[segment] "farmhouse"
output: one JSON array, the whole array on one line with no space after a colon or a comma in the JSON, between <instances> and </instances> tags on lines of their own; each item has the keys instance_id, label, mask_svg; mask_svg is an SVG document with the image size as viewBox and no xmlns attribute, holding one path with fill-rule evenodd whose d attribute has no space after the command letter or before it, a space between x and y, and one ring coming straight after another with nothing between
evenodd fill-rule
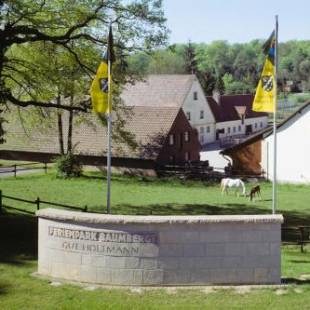
<instances>
[{"instance_id":1,"label":"farmhouse","mask_svg":"<svg viewBox=\"0 0 310 310\"><path fill-rule=\"evenodd\" d=\"M309 163L310 153L310 140L306 137L310 132L310 101L299 109L293 114L277 126L277 180L281 182L298 183L310 183L310 167ZM234 172L249 174L262 174L269 180L273 180L273 133L271 127L260 132L238 145L223 150L222 154L231 157Z\"/></svg>"},{"instance_id":2,"label":"farmhouse","mask_svg":"<svg viewBox=\"0 0 310 310\"><path fill-rule=\"evenodd\" d=\"M220 140L225 143L230 141L233 139L243 138L267 127L268 123L268 113L253 112L252 107L254 96L249 94L244 95L231 95L207 97L207 100L210 106L216 121L215 129L216 135L215 140Z\"/></svg>"},{"instance_id":3,"label":"farmhouse","mask_svg":"<svg viewBox=\"0 0 310 310\"><path fill-rule=\"evenodd\" d=\"M171 163L181 164L189 160L199 160L200 144L196 132L188 122L182 109L175 107L154 107L136 106L127 108L120 116L125 122L120 124L123 134L123 138L116 134L112 142L112 165L133 168L153 168L157 165L163 165ZM21 125L15 117L15 121L8 122L5 129L7 133L5 144L1 145L0 158L30 160L49 161L59 154L59 145L56 118L53 124L43 130L34 127L31 129ZM72 145L75 145L74 152L79 155L84 164L100 164L105 165L106 161L107 134L106 129L95 116L90 116L90 120L77 123L73 126ZM64 115L63 122L64 134L63 138L65 141L68 128L68 115ZM116 120L116 114L113 119Z\"/></svg>"},{"instance_id":4,"label":"farmhouse","mask_svg":"<svg viewBox=\"0 0 310 310\"><path fill-rule=\"evenodd\" d=\"M198 131L199 136L199 140L202 145L215 142L217 140L231 140L232 137L240 138L253 133L266 127L268 119L266 113L252 112L253 95L240 95L222 96L206 97L200 83L195 75L182 75L150 75L143 81L136 82L135 84L128 84L122 93L121 97L126 106L178 107L182 108L191 125Z\"/></svg>"},{"instance_id":5,"label":"farmhouse","mask_svg":"<svg viewBox=\"0 0 310 310\"><path fill-rule=\"evenodd\" d=\"M177 75L150 75L143 81L136 82L135 84L128 84L123 91L121 97L126 106L138 106L167 107L175 107L182 108L189 122L199 133L199 138L202 143L213 142L215 135L215 119L199 82L195 75L186 75L179 74ZM202 134L198 131L202 128L206 129L207 134L202 142L201 138Z\"/></svg>"}]
</instances>

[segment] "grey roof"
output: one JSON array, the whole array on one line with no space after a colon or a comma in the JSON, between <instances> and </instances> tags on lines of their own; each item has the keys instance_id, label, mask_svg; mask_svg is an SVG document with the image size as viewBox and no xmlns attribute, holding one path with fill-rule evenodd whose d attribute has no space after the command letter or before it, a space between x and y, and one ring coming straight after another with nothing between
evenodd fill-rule
<instances>
[{"instance_id":1,"label":"grey roof","mask_svg":"<svg viewBox=\"0 0 310 310\"><path fill-rule=\"evenodd\" d=\"M144 81L140 81L133 84L127 84L122 92L121 97L126 106L145 106L168 107L181 107L183 104L185 99L189 92L194 80L196 80L196 75L183 75L179 74L177 75L150 75L146 77Z\"/></svg>"}]
</instances>

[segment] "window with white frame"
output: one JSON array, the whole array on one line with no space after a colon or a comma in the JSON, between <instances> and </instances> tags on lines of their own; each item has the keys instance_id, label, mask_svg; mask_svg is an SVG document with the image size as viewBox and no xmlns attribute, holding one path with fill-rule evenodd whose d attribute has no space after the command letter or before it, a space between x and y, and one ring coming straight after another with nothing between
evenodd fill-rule
<instances>
[{"instance_id":1,"label":"window with white frame","mask_svg":"<svg viewBox=\"0 0 310 310\"><path fill-rule=\"evenodd\" d=\"M185 142L189 142L190 138L190 133L187 131L185 131L184 134L184 140Z\"/></svg>"},{"instance_id":2,"label":"window with white frame","mask_svg":"<svg viewBox=\"0 0 310 310\"><path fill-rule=\"evenodd\" d=\"M233 133L237 132L236 131L236 127L234 125L233 129Z\"/></svg>"},{"instance_id":3,"label":"window with white frame","mask_svg":"<svg viewBox=\"0 0 310 310\"><path fill-rule=\"evenodd\" d=\"M203 144L204 142L204 136L202 134L200 137L200 143Z\"/></svg>"},{"instance_id":4,"label":"window with white frame","mask_svg":"<svg viewBox=\"0 0 310 310\"><path fill-rule=\"evenodd\" d=\"M204 127L200 127L200 134L203 134L204 132Z\"/></svg>"},{"instance_id":5,"label":"window with white frame","mask_svg":"<svg viewBox=\"0 0 310 310\"><path fill-rule=\"evenodd\" d=\"M241 125L238 126L238 131L241 132Z\"/></svg>"},{"instance_id":6,"label":"window with white frame","mask_svg":"<svg viewBox=\"0 0 310 310\"><path fill-rule=\"evenodd\" d=\"M257 129L257 123L255 123L254 126L255 129Z\"/></svg>"},{"instance_id":7,"label":"window with white frame","mask_svg":"<svg viewBox=\"0 0 310 310\"><path fill-rule=\"evenodd\" d=\"M227 130L228 135L231 131L231 128L229 126L227 129Z\"/></svg>"},{"instance_id":8,"label":"window with white frame","mask_svg":"<svg viewBox=\"0 0 310 310\"><path fill-rule=\"evenodd\" d=\"M186 114L187 120L191 120L191 116L190 112L186 112Z\"/></svg>"},{"instance_id":9,"label":"window with white frame","mask_svg":"<svg viewBox=\"0 0 310 310\"><path fill-rule=\"evenodd\" d=\"M204 119L204 111L202 109L200 112L200 119Z\"/></svg>"},{"instance_id":10,"label":"window with white frame","mask_svg":"<svg viewBox=\"0 0 310 310\"><path fill-rule=\"evenodd\" d=\"M170 134L169 137L169 145L174 145L174 139L175 141L174 137L174 134Z\"/></svg>"},{"instance_id":11,"label":"window with white frame","mask_svg":"<svg viewBox=\"0 0 310 310\"><path fill-rule=\"evenodd\" d=\"M210 126L207 126L206 128L206 132L209 133L210 133Z\"/></svg>"},{"instance_id":12,"label":"window with white frame","mask_svg":"<svg viewBox=\"0 0 310 310\"><path fill-rule=\"evenodd\" d=\"M184 155L185 161L189 161L190 159L190 152L185 152L185 157Z\"/></svg>"},{"instance_id":13,"label":"window with white frame","mask_svg":"<svg viewBox=\"0 0 310 310\"><path fill-rule=\"evenodd\" d=\"M195 92L193 92L193 98L194 100L198 100L198 94L195 90Z\"/></svg>"},{"instance_id":14,"label":"window with white frame","mask_svg":"<svg viewBox=\"0 0 310 310\"><path fill-rule=\"evenodd\" d=\"M260 128L263 128L263 122L260 122Z\"/></svg>"}]
</instances>

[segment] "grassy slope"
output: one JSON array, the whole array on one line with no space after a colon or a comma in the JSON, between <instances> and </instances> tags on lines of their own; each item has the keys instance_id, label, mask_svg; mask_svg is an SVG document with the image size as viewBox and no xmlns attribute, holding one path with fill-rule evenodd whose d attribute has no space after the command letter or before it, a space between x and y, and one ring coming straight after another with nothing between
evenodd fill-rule
<instances>
[{"instance_id":1,"label":"grassy slope","mask_svg":"<svg viewBox=\"0 0 310 310\"><path fill-rule=\"evenodd\" d=\"M306 253L300 253L297 247L284 248L282 254L282 275L287 278L288 283L295 283L284 289L285 294L277 296L276 289L257 289L245 294L239 294L232 290L222 290L207 294L198 290L181 290L174 294L169 293L164 290L152 290L136 294L127 289L100 289L93 291L87 291L80 287L69 285L58 287L51 286L47 280L40 280L31 276L32 272L36 271L36 251L37 225L35 217L19 214L0 216L0 309L159 309L227 309L229 304L229 309L308 309L310 302L310 281L298 281L301 274L310 273L310 261L309 246ZM271 184L262 184L264 200L251 203L244 198L224 197L220 196L218 186L207 186L201 183L187 182L183 184L179 182L140 181L140 179L113 177L113 211L119 213L142 213L149 214L151 209L156 214L213 214L270 212ZM105 197L103 179L87 178L71 180L57 180L51 172L48 176L37 175L0 179L0 188L7 194L35 199L38 195L43 199L80 205L87 204L95 209L102 208ZM309 187L281 185L279 189L280 207L290 218L309 221L309 209L308 205Z\"/></svg>"}]
</instances>

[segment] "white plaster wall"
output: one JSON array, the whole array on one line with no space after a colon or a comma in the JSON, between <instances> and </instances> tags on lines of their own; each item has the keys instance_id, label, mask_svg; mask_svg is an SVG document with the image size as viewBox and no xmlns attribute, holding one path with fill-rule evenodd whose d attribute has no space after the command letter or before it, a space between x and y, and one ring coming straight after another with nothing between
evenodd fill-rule
<instances>
[{"instance_id":1,"label":"white plaster wall","mask_svg":"<svg viewBox=\"0 0 310 310\"><path fill-rule=\"evenodd\" d=\"M268 118L266 117L256 117L258 118L253 118L245 119L244 124L242 124L241 120L239 120L223 122L216 123L216 129L225 129L225 133L224 134L220 134L220 138L237 135L244 135L246 130L246 126L248 125L252 125L252 131L253 133L267 127L268 123ZM233 127L236 127L236 132L233 132ZM239 131L238 126L241 126L241 131ZM230 133L228 133L228 127L230 127ZM256 129L255 127L255 122L257 125Z\"/></svg>"},{"instance_id":2,"label":"white plaster wall","mask_svg":"<svg viewBox=\"0 0 310 310\"><path fill-rule=\"evenodd\" d=\"M262 117L260 117L245 119L245 125L252 125L252 131L255 132L267 127L268 123L268 117L266 116ZM255 122L257 125L256 129L255 127ZM262 127L261 125L262 122Z\"/></svg>"},{"instance_id":3,"label":"white plaster wall","mask_svg":"<svg viewBox=\"0 0 310 310\"><path fill-rule=\"evenodd\" d=\"M201 138L200 129L202 127L204 128L204 132L202 135L204 136L204 140L203 144L213 142L215 139L215 120L206 98L204 94L203 89L197 79L193 83L191 88L185 100L183 105L183 109L186 115L189 111L191 115L190 123L193 127L197 129L199 134L199 138ZM204 111L204 118L200 120L200 111ZM198 96L198 100L194 100L194 92L197 92ZM211 128L209 133L205 132L208 125Z\"/></svg>"},{"instance_id":4,"label":"white plaster wall","mask_svg":"<svg viewBox=\"0 0 310 310\"><path fill-rule=\"evenodd\" d=\"M303 112L303 114L298 114L279 129L277 136L277 179L279 182L300 183L310 183L310 141L309 137L310 131L310 107L308 106ZM271 181L273 178L273 135L271 135L262 141L262 167L266 173L266 177Z\"/></svg>"},{"instance_id":5,"label":"white plaster wall","mask_svg":"<svg viewBox=\"0 0 310 310\"><path fill-rule=\"evenodd\" d=\"M209 143L211 143L215 141L215 123L211 123L213 124L207 124L196 126L195 127L197 131L199 134L199 140L202 146L203 145ZM209 127L209 132L208 130Z\"/></svg>"},{"instance_id":6,"label":"white plaster wall","mask_svg":"<svg viewBox=\"0 0 310 310\"><path fill-rule=\"evenodd\" d=\"M245 132L245 125L243 125L241 124L241 120L238 120L234 121L220 122L216 124L216 129L225 129L225 133L221 134L220 133L220 138L236 135L243 135ZM236 127L236 132L233 132L233 127ZM238 126L240 125L241 127L241 131L238 130ZM230 127L230 133L228 133L228 127Z\"/></svg>"}]
</instances>

